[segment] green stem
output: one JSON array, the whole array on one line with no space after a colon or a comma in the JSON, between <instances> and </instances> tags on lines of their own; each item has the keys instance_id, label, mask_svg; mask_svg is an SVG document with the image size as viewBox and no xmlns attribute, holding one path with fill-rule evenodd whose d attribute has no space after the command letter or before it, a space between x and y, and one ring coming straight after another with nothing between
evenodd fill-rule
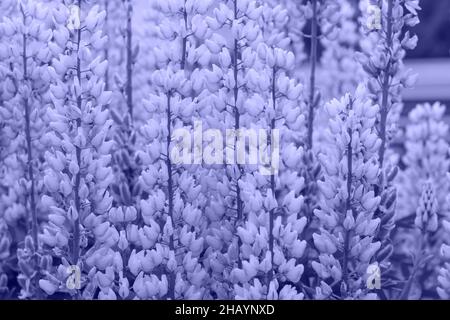
<instances>
[{"instance_id":1,"label":"green stem","mask_svg":"<svg viewBox=\"0 0 450 320\"><path fill-rule=\"evenodd\" d=\"M38 248L38 226L36 205L35 194L35 181L34 176L32 144L31 134L31 130L30 107L28 97L23 97L23 101L25 112L25 130L27 150L27 164L28 174L31 185L30 196L29 194L31 217L31 234L34 244L34 248L37 252ZM23 37L22 57L23 69L23 75L24 83L27 83L28 79L27 54L27 36L24 32ZM25 12L21 9L23 22L25 26L26 18Z\"/></svg>"},{"instance_id":2,"label":"green stem","mask_svg":"<svg viewBox=\"0 0 450 320\"><path fill-rule=\"evenodd\" d=\"M386 134L387 119L389 111L388 100L389 102L389 95L390 81L389 77L390 65L390 60L391 54L388 52L389 61L386 68L383 72L382 89L382 98L380 114L380 126L379 130L380 134L381 144L379 151L380 169L383 169L385 152L386 148L386 143L387 139ZM388 0L387 23L386 39L387 51L390 51L391 51L393 42L392 26L393 22L393 0Z\"/></svg>"},{"instance_id":3,"label":"green stem","mask_svg":"<svg viewBox=\"0 0 450 320\"><path fill-rule=\"evenodd\" d=\"M75 206L78 216L74 223L73 243L72 250L72 263L77 266L78 262L80 253L80 222L81 206L79 193L81 178L81 149L78 145L76 148L76 159L79 169L76 175L75 180L75 184L74 189L75 193L74 198ZM81 39L81 27L77 31L77 48L76 52L77 56L77 63L76 70L78 79L81 83L81 61L79 56ZM77 107L82 111L82 100L81 95L77 97ZM76 120L77 128L81 127L81 117ZM78 5L81 12L81 0L78 0Z\"/></svg>"},{"instance_id":4,"label":"green stem","mask_svg":"<svg viewBox=\"0 0 450 320\"><path fill-rule=\"evenodd\" d=\"M168 134L167 132L166 153L166 164L168 172L168 214L172 221L172 225L174 223L173 218L173 214L174 206L173 201L174 197L173 174L172 169L173 171L172 163L170 157L170 147L172 132L171 124L172 120L171 105L171 95L170 91L167 95L167 126ZM168 297L173 300L175 297L175 285L176 271L169 275L169 282ZM169 249L175 253L174 237L172 233L169 242Z\"/></svg>"},{"instance_id":5,"label":"green stem","mask_svg":"<svg viewBox=\"0 0 450 320\"><path fill-rule=\"evenodd\" d=\"M126 9L127 11L127 58L126 67L127 77L126 88L127 106L131 125L133 122L133 67L133 63L132 38L133 34L132 29L132 5L131 0L128 0Z\"/></svg>"},{"instance_id":6,"label":"green stem","mask_svg":"<svg viewBox=\"0 0 450 320\"><path fill-rule=\"evenodd\" d=\"M318 29L317 6L317 0L312 0L312 5L313 15L311 21L311 38L310 61L310 70L309 93L309 104L308 123L307 146L311 150L313 146L313 133L314 119L315 97L316 73L317 56L318 40Z\"/></svg>"}]
</instances>

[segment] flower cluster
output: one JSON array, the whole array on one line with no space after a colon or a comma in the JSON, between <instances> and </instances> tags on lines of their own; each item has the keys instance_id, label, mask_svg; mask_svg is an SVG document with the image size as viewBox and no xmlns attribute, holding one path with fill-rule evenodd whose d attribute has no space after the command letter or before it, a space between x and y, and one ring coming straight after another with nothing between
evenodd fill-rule
<instances>
[{"instance_id":1,"label":"flower cluster","mask_svg":"<svg viewBox=\"0 0 450 320\"><path fill-rule=\"evenodd\" d=\"M419 0L409 0L352 1L348 0L154 0L93 1L3 0L0 4L0 299L107 299L134 300L157 299L373 299L450 298L448 191L449 151L446 109L442 104L419 104L404 118L401 113L403 89L413 85L415 76L403 66L406 52L415 48L418 38L408 30L419 23ZM379 23L369 24L375 6L379 11Z\"/></svg>"},{"instance_id":2,"label":"flower cluster","mask_svg":"<svg viewBox=\"0 0 450 320\"><path fill-rule=\"evenodd\" d=\"M375 131L374 126L379 109L378 105L373 105L368 97L364 87L360 85L354 95L347 94L340 100L334 100L325 107L330 118L328 130L333 147L325 153L318 155L324 171L324 180L319 182L319 186L322 196L319 207L315 212L321 223L320 232L314 234L314 243L319 253L318 261L313 261L312 264L319 277L316 290L316 298L328 298L335 295L345 298L362 298L367 295L364 278L367 268L375 254L380 248L381 243L375 240L380 222L380 218L375 218L374 214L380 204L380 197L375 195L375 189L380 171L377 159L377 153L381 143Z\"/></svg>"}]
</instances>

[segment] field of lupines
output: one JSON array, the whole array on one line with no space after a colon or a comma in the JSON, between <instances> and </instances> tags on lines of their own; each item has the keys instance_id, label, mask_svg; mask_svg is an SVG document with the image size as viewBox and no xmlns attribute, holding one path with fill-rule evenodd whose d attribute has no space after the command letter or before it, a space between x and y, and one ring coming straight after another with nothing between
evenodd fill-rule
<instances>
[{"instance_id":1,"label":"field of lupines","mask_svg":"<svg viewBox=\"0 0 450 320\"><path fill-rule=\"evenodd\" d=\"M449 147L445 105L433 102L416 106L409 114L405 126L398 126L403 107L402 90L413 87L417 76L404 66L404 56L420 42L411 29L419 23L420 0L67 0L1 0L0 5L0 299L437 299L450 297ZM392 141L401 141L402 151L392 147Z\"/></svg>"}]
</instances>

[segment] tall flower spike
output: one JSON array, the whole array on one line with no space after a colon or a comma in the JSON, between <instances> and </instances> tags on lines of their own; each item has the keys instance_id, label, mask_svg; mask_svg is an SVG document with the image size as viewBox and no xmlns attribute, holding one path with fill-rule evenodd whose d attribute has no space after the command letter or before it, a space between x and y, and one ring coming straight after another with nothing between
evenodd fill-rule
<instances>
[{"instance_id":1,"label":"tall flower spike","mask_svg":"<svg viewBox=\"0 0 450 320\"><path fill-rule=\"evenodd\" d=\"M430 241L435 242L435 240L431 240L438 229L438 202L435 194L435 190L432 182L428 181L423 184L422 194L416 212L415 225L418 230L417 239L414 244L413 255L413 261L411 270L408 278L404 285L399 297L401 299L410 299L413 292L413 286L417 286L421 288L419 297L425 296L423 292L429 290L429 276L437 267L438 259L432 259L437 256L436 252L436 246L430 245ZM430 288L436 288L435 279L431 279L432 284ZM420 277L420 283L416 283Z\"/></svg>"},{"instance_id":2,"label":"tall flower spike","mask_svg":"<svg viewBox=\"0 0 450 320\"><path fill-rule=\"evenodd\" d=\"M360 9L363 15L360 21L362 26L361 31L362 35L360 45L362 52L357 54L357 58L360 62L367 76L366 80L367 86L371 94L371 99L381 107L377 120L377 127L381 141L378 157L382 173L375 193L381 197L382 203L375 215L381 219L379 238L386 250L376 253L380 262L385 261L387 267L390 255L393 251L391 245L391 232L395 226L395 212L397 191L393 181L398 171L389 149L389 144L397 131L397 126L402 107L402 89L413 86L417 76L405 68L403 62L407 50L412 50L417 46L418 38L406 29L416 26L419 22L418 13L420 9L419 0L390 0L374 1L362 0L360 4Z\"/></svg>"},{"instance_id":3,"label":"tall flower spike","mask_svg":"<svg viewBox=\"0 0 450 320\"><path fill-rule=\"evenodd\" d=\"M377 160L377 152L381 142L377 137L374 126L379 108L371 103L364 87L360 86L354 95L347 95L340 100L334 100L327 104L325 108L330 118L328 128L328 132L331 145L330 150L318 155L324 170L324 180L318 182L322 197L319 206L315 213L321 224L320 232L314 234L314 242L319 254L318 260L312 262L312 266L316 272L321 282L317 284L315 297L320 299L329 298L333 295L342 298L353 298L374 297L367 290L364 279L367 269L380 245L375 239L380 220L373 216L380 203L380 198L375 195L374 191L379 173L379 166Z\"/></svg>"},{"instance_id":4,"label":"tall flower spike","mask_svg":"<svg viewBox=\"0 0 450 320\"><path fill-rule=\"evenodd\" d=\"M116 90L115 94L121 93L121 96L116 98L123 103L111 105L111 115L115 122L113 129L113 136L115 143L112 158L113 169L115 176L115 180L111 187L112 192L114 199L114 205L124 212L136 211L142 190L142 185L139 181L139 177L142 169L142 162L139 156L140 144L142 142L139 138L135 123L136 112L135 111L136 102L134 98L134 68L139 50L139 46L133 42L133 35L135 31L133 28L133 1L127 0L118 8L110 7L109 3L107 8L111 10L112 17L117 16L119 10L125 10L125 17L121 18L126 21L126 27L121 31L124 39L122 44L123 48L117 48L118 44L113 43L111 54L118 53L114 50L121 50L125 53L126 60L124 68L126 76L124 83L119 79L112 87ZM125 222L120 219L111 218L114 223L121 222ZM110 26L109 32L113 34L118 31ZM115 79L119 77L119 73L115 73Z\"/></svg>"},{"instance_id":5,"label":"tall flower spike","mask_svg":"<svg viewBox=\"0 0 450 320\"><path fill-rule=\"evenodd\" d=\"M220 187L218 198L214 205L223 206L229 221L225 226L221 225L213 239L225 243L217 251L211 253L219 262L223 256L226 268L214 277L229 279L233 288L228 295L233 298L245 299L279 298L277 275L285 280L288 272L289 281L297 282L303 271L303 266L298 264L295 259L285 260L284 256L280 256L278 263L283 265L283 271L278 272L273 260L274 252L279 250L276 237L271 231L275 228L275 218L278 205L274 195L278 177L278 160L276 160L279 147L276 137L278 128L277 120L283 127L284 113L291 110L293 115L289 122L301 129L302 117L295 118L294 114L300 115L293 101L297 100L301 92L301 87L285 75L286 66L292 67L295 60L293 54L280 48L286 45L284 37L274 26L281 24L286 20L286 11L279 6L275 8L260 6L254 1L225 1L214 13L215 17L207 21L213 29L226 28L233 36L231 40L223 39L223 49L217 51L220 69L214 66L210 76L223 86L213 97L217 115L223 119L225 126L213 118L208 125L220 128L224 131L236 133L226 144L226 153L234 153L233 158L228 158L224 176L221 170L217 175ZM269 163L243 163L241 159L250 155L251 150L258 144L251 136L255 131L264 134L267 148L259 141L259 153L269 154ZM286 299L302 297L289 285L280 290L280 297ZM250 141L249 151L243 149L241 144L246 142L248 136ZM225 20L226 16L233 17L230 21ZM221 200L219 196L225 196L225 201ZM219 31L214 37L221 37ZM267 45L262 40L266 37ZM231 266L231 273L226 269ZM237 233L237 238L232 236Z\"/></svg>"},{"instance_id":6,"label":"tall flower spike","mask_svg":"<svg viewBox=\"0 0 450 320\"><path fill-rule=\"evenodd\" d=\"M162 16L160 22L154 29L159 41L152 51L156 66L151 79L153 90L144 103L150 118L140 130L146 142L145 150L147 154L142 152L144 167L140 179L146 196L140 202L141 215L145 224L142 228L132 225L138 233L147 235L138 239L128 238L136 247L136 257L130 257L129 264L138 266L134 272L140 273L133 285L133 290L141 300L155 297L173 299L199 299L208 294L204 288L209 278L202 264L201 255L204 250L204 240L203 235L206 222L202 214L205 198L200 192L199 177L190 173L193 165L198 165L199 158L192 154L184 142L191 146L190 132L195 128L194 117L203 99L204 84L203 67L209 64L211 56L204 42L210 32L203 18L210 5L210 1L167 1L160 0L155 3ZM158 257L150 267L146 267L143 261L139 269L139 260L151 249ZM189 153L187 157L178 157L177 151ZM150 285L155 285L154 290L143 290ZM164 271L159 272L157 266Z\"/></svg>"},{"instance_id":7,"label":"tall flower spike","mask_svg":"<svg viewBox=\"0 0 450 320\"><path fill-rule=\"evenodd\" d=\"M216 206L221 208L223 222L216 224L216 217L211 216L214 235L211 239L221 243L215 252L211 252L217 262L224 266L221 271L213 274L218 281L218 290L227 292L228 298L244 295L251 291L255 299L264 295L264 288L257 275L263 273L259 268L259 257L255 256L251 249L255 237L260 238L260 253L265 254L264 239L269 236L266 228L260 228L259 220L263 215L262 205L266 179L259 174L256 166L249 166L240 159L247 159L247 148L238 147L243 141L246 145L247 130L267 129L266 125L261 126L257 119L262 113L264 106L264 100L261 93L268 89L268 81L259 81L257 54L256 49L261 40L261 30L258 24L263 8L256 1L239 0L219 1L219 6L213 10L213 16L206 20L208 26L216 32L212 36L218 45L214 46L208 41L208 48L218 62L212 66L212 70L206 73L207 79L219 87L210 95L215 117L207 117L208 126L219 130L226 139L224 152L226 164L223 170L216 171L218 193L212 195L211 207ZM254 150L258 142L250 138L250 150ZM238 293L237 288L241 285L245 288ZM222 36L224 29L229 38Z\"/></svg>"},{"instance_id":8,"label":"tall flower spike","mask_svg":"<svg viewBox=\"0 0 450 320\"><path fill-rule=\"evenodd\" d=\"M44 176L45 193L42 197L43 204L49 213L49 221L40 237L45 247L51 249L53 254L61 263L55 266L40 283L41 288L51 295L58 291L67 293L77 297L92 298L97 286L91 281L84 283L80 282L80 278L92 279L95 269L104 270L112 266L119 272L123 267L120 262L114 261L114 253L110 248L115 246L119 238L118 230L108 222L108 215L112 202L108 189L112 179L112 171L109 166L112 141L107 140L108 131L112 123L108 118L108 111L104 108L109 102L111 93L104 90L104 77L108 63L101 58L101 50L105 42L102 36L98 36L105 18L105 12L94 6L88 11L88 5L81 0L70 3L78 9L71 10L62 4L53 13L53 19L59 23L53 34L52 50L58 57L54 59L49 70L51 77L50 95L52 100L52 106L48 108L49 129L44 138L47 148L45 158L48 165ZM80 20L80 24L65 24L70 19ZM109 287L104 294L114 296L113 288ZM92 242L98 245L88 247Z\"/></svg>"},{"instance_id":9,"label":"tall flower spike","mask_svg":"<svg viewBox=\"0 0 450 320\"><path fill-rule=\"evenodd\" d=\"M301 156L296 155L295 151L303 152L301 148L296 148L295 144L304 138L304 119L301 115L301 101L302 86L286 75L294 66L295 58L292 52L283 49L287 42L283 31L277 29L278 23L286 20L287 11L279 5L274 8L267 6L263 8L261 18L263 20L262 35L266 42L258 44L257 52L261 65L255 64L254 68L259 70L259 82L268 84L267 95L263 95L267 101L259 114L258 125L264 126L271 137L267 146L268 150L260 150L260 152L272 152L270 157L273 162L277 151L288 166L280 161L280 169L269 166L269 175L265 186L260 186L256 191L248 185L243 187L245 200L249 193L255 196L243 202L259 201L258 193L262 192L264 198L262 210L258 212L246 207L244 211L249 218L245 220L246 226L237 230L243 244L241 248L243 255L251 253L248 263L253 265L259 263L259 271L263 274L253 273L253 277L248 277L242 285L235 285L236 297L240 299L262 298L273 299L302 299L303 295L296 287L303 273L304 267L299 261L305 252L306 243L301 236L307 219L301 216L303 198L300 194L303 188L302 179L297 176L294 169L299 163ZM281 145L273 138L278 132L286 138ZM251 115L255 106L248 100L248 111ZM244 274L248 271L248 264L244 260L242 270ZM247 239L251 233L256 239L253 243ZM241 269L237 268L232 271L237 275ZM262 179L253 171L254 178ZM257 214L259 219L253 219L252 214ZM259 230L256 234L252 231L255 227ZM285 175L279 176L282 169ZM251 184L250 178L247 183ZM252 88L251 82L248 86ZM262 238L268 236L267 240Z\"/></svg>"},{"instance_id":10,"label":"tall flower spike","mask_svg":"<svg viewBox=\"0 0 450 320\"><path fill-rule=\"evenodd\" d=\"M446 176L450 164L448 155L449 145L446 139L448 132L448 126L444 120L446 107L436 102L434 105L429 104L417 105L409 114L405 137L405 144L406 152L401 160L406 168L400 172L399 177L395 182L399 192L396 218L398 226L395 232L393 242L398 244L394 252L397 257L395 264L406 264L410 262L409 252L423 253L433 258L428 259L426 264L417 265L415 272L421 274L421 282L411 280L415 286L420 286L425 294L437 286L435 277L429 276L439 268L438 248L446 236L446 232L438 227L438 216L444 216L448 209L446 198L449 188L449 182ZM410 229L413 224L413 219L418 230L416 233L411 233ZM405 296L409 295L409 290L404 290ZM421 243L417 245L417 239L422 239ZM406 237L410 234L414 235L410 238Z\"/></svg>"},{"instance_id":11,"label":"tall flower spike","mask_svg":"<svg viewBox=\"0 0 450 320\"><path fill-rule=\"evenodd\" d=\"M434 185L436 189L442 191L436 194L438 205L438 210L444 211L446 207L446 196L449 186L446 174L450 167L450 161L448 155L449 145L446 139L449 131L449 127L445 122L444 118L446 111L446 107L438 103L432 104L421 104L416 106L409 114L408 118L409 122L406 128L405 141L405 146L406 152L402 159L406 167L400 174L396 182L399 190L398 208L397 219L402 219L414 214L419 202L422 192L421 186L428 181Z\"/></svg>"},{"instance_id":12,"label":"tall flower spike","mask_svg":"<svg viewBox=\"0 0 450 320\"><path fill-rule=\"evenodd\" d=\"M10 19L5 19L0 27L5 33L5 39L0 48L2 64L1 68L6 78L2 97L4 101L0 112L8 127L6 135L12 138L9 145L4 147L12 151L6 158L8 175L15 174L12 180L6 176L4 181L9 190L2 196L5 206L6 219L16 228L22 223L20 212L22 208L27 214L24 224L27 228L25 232L30 235L29 242L33 248L20 247L25 254L18 254L20 271L19 280L22 286L21 298L28 298L37 294L37 280L31 271L38 269L38 259L37 252L39 248L38 237L39 222L38 217L43 213L38 196L42 187L42 165L43 147L40 140L45 128L44 118L45 110L45 104L49 102L47 93L50 77L46 67L53 56L47 45L52 35L50 28L51 19L50 10L39 2L32 0L15 2L15 10ZM16 238L13 242L24 243L25 238ZM14 232L16 236L21 232Z\"/></svg>"}]
</instances>

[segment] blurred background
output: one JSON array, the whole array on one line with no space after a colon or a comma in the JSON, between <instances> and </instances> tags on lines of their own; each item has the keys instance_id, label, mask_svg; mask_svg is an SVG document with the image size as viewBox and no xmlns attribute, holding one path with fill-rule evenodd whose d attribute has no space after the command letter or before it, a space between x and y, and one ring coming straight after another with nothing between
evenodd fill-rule
<instances>
[{"instance_id":1,"label":"blurred background","mask_svg":"<svg viewBox=\"0 0 450 320\"><path fill-rule=\"evenodd\" d=\"M419 44L417 48L409 54L410 58L450 58L450 0L422 0L421 3L422 11L420 14L421 22L414 30L419 37Z\"/></svg>"},{"instance_id":2,"label":"blurred background","mask_svg":"<svg viewBox=\"0 0 450 320\"><path fill-rule=\"evenodd\" d=\"M421 23L414 30L419 38L418 48L408 53L408 59L405 63L419 75L415 88L411 89L405 91L405 108L404 112L408 112L416 103L430 101L428 102L439 101L450 107L450 0L422 0L421 3L422 10L420 14Z\"/></svg>"},{"instance_id":3,"label":"blurred background","mask_svg":"<svg viewBox=\"0 0 450 320\"><path fill-rule=\"evenodd\" d=\"M445 104L450 107L450 0L420 0L420 5L422 9L419 14L420 20L420 24L413 29L413 32L418 35L419 39L418 46L413 51L407 51L407 58L405 62L406 66L419 75L416 85L411 89L404 90L404 102L403 115L405 115L418 103L438 101ZM308 54L310 44L308 39L305 39L305 49ZM359 0L351 0L358 13ZM308 24L305 27L305 33L310 33ZM450 117L450 108L448 108L447 112ZM319 56L321 53L321 47L319 47Z\"/></svg>"}]
</instances>

